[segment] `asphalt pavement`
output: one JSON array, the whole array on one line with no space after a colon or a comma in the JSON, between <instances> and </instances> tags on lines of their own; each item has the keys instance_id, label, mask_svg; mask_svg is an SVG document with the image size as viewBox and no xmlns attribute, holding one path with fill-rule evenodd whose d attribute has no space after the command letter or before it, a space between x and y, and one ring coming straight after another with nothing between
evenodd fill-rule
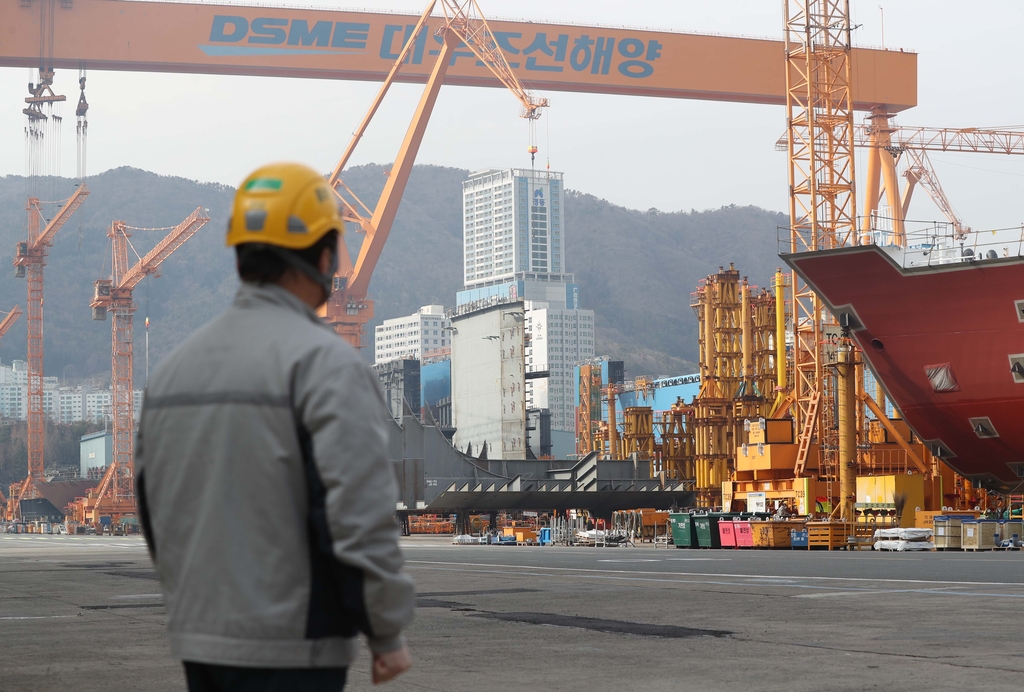
<instances>
[{"instance_id":1,"label":"asphalt pavement","mask_svg":"<svg viewBox=\"0 0 1024 692\"><path fill-rule=\"evenodd\" d=\"M1024 604L1024 556L1021 552L880 554L866 551L838 552L534 547L450 546L445 538L414 538L404 541L408 569L417 581L420 608L409 634L415 669L384 689L465 691L492 690L696 690L787 690L1018 690L1024 669L1018 635ZM0 690L184 691L180 665L170 658L164 633L161 591L141 540L135 537L0 535ZM371 690L365 650L350 672L349 690Z\"/></svg>"}]
</instances>

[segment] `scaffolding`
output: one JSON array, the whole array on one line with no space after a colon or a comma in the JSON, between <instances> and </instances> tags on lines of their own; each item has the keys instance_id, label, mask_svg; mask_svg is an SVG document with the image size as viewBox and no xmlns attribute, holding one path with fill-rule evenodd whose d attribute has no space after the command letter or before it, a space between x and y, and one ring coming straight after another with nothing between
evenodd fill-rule
<instances>
[{"instance_id":1,"label":"scaffolding","mask_svg":"<svg viewBox=\"0 0 1024 692\"><path fill-rule=\"evenodd\" d=\"M774 330L776 326L774 294L763 290L752 290L732 264L701 281L692 296L691 305L697 315L699 326L701 389L693 404L691 428L693 437L693 470L696 481L697 501L700 506L712 507L721 505L723 482L730 480L735 469L735 449L742 443L744 420L765 417L774 398L776 359Z\"/></svg>"}]
</instances>

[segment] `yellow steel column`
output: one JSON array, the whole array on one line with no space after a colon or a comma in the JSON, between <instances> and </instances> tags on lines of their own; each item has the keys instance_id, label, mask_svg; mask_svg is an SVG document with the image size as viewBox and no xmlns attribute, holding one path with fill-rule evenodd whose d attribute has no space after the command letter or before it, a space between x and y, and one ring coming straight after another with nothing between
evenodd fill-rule
<instances>
[{"instance_id":1,"label":"yellow steel column","mask_svg":"<svg viewBox=\"0 0 1024 692\"><path fill-rule=\"evenodd\" d=\"M718 372L716 360L716 336L714 302L712 293L713 288L710 282L705 291L704 316L705 354L705 359L707 366L707 375L713 385L714 379L718 377ZM710 396L718 396L717 392Z\"/></svg>"},{"instance_id":2,"label":"yellow steel column","mask_svg":"<svg viewBox=\"0 0 1024 692\"><path fill-rule=\"evenodd\" d=\"M746 279L744 279L741 288L741 328L742 364L742 390L744 396L753 396L752 345L753 340L750 295L750 289Z\"/></svg>"},{"instance_id":3,"label":"yellow steel column","mask_svg":"<svg viewBox=\"0 0 1024 692\"><path fill-rule=\"evenodd\" d=\"M610 383L606 390L607 397L608 419L608 438L609 442L608 459L614 459L620 458L619 447L618 433L616 421L616 387Z\"/></svg>"},{"instance_id":4,"label":"yellow steel column","mask_svg":"<svg viewBox=\"0 0 1024 692\"><path fill-rule=\"evenodd\" d=\"M785 302L784 298L785 284L785 276L781 269L777 269L775 277L776 316L776 331L775 336L776 358L775 362L777 379L778 399L782 398L788 386L788 376L787 372Z\"/></svg>"},{"instance_id":5,"label":"yellow steel column","mask_svg":"<svg viewBox=\"0 0 1024 692\"><path fill-rule=\"evenodd\" d=\"M850 340L844 338L838 349L837 384L839 444L839 468L841 520L851 522L855 521L854 506L856 491L856 385L855 381L856 373L855 359Z\"/></svg>"}]
</instances>

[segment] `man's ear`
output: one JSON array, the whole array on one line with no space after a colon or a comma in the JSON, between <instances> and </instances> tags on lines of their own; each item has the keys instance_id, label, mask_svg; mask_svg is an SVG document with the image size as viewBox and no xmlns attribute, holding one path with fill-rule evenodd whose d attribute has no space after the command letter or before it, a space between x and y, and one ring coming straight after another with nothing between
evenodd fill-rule
<instances>
[{"instance_id":1,"label":"man's ear","mask_svg":"<svg viewBox=\"0 0 1024 692\"><path fill-rule=\"evenodd\" d=\"M328 247L322 248L317 267L318 271L322 274L334 273L331 270L333 262L333 257L335 250Z\"/></svg>"}]
</instances>

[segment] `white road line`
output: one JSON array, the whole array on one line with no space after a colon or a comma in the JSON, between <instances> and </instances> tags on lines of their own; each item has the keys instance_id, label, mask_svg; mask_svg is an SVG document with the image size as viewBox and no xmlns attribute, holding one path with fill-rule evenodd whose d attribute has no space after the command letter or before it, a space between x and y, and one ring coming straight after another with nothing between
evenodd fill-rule
<instances>
[{"instance_id":1,"label":"white road line","mask_svg":"<svg viewBox=\"0 0 1024 692\"><path fill-rule=\"evenodd\" d=\"M584 572L632 575L649 575L657 577L681 576L686 577L713 577L805 580L835 582L890 583L905 584L923 584L927 585L944 584L958 586L1003 586L1024 588L1024 582L996 582L879 578L783 575L762 575L719 573L660 572L579 568L553 567L530 565L524 566L504 564L408 560L408 564L442 565L512 569L547 570L557 572Z\"/></svg>"},{"instance_id":2,"label":"white road line","mask_svg":"<svg viewBox=\"0 0 1024 692\"><path fill-rule=\"evenodd\" d=\"M826 590L830 592L843 590L841 588L818 583L796 583L766 582L760 583L748 581L742 582L707 579L721 575L707 574L695 574L690 576L704 578L676 579L635 576L639 574L652 574L638 572L632 573L594 574L602 570L578 570L586 573L577 575L579 578L628 582L632 583L643 582L700 585L718 585L740 587L772 586L799 589ZM909 593L927 595L1003 598L1024 599L1024 594L997 593L958 591L949 590L958 587L942 587L938 588L888 589L875 590L865 588L858 591L879 594L898 594ZM429 566L422 569L458 572L468 574L495 574L503 576L516 576L557 577L556 573L522 572L509 573L506 569L462 569L451 567L435 567ZM1020 584L1008 584L1012 586L1024 586ZM564 568L549 568L570 571ZM666 576L677 576L667 572ZM822 579L815 576L808 579ZM624 574L631 574L631 576L619 576ZM959 584L964 582L949 582ZM508 566L496 566L504 568Z\"/></svg>"},{"instance_id":3,"label":"white road line","mask_svg":"<svg viewBox=\"0 0 1024 692\"><path fill-rule=\"evenodd\" d=\"M119 595L113 596L113 598L122 599L136 599L159 598L163 595L158 593L156 594L139 594Z\"/></svg>"},{"instance_id":4,"label":"white road line","mask_svg":"<svg viewBox=\"0 0 1024 692\"><path fill-rule=\"evenodd\" d=\"M865 590L861 591L831 591L822 593L804 594L795 595L794 598L826 598L848 596L876 595L882 593L895 593L891 590ZM904 590L899 590L895 592L904 592Z\"/></svg>"},{"instance_id":5,"label":"white road line","mask_svg":"<svg viewBox=\"0 0 1024 692\"><path fill-rule=\"evenodd\" d=\"M78 617L76 615L57 615L53 616L4 616L0 617L0 621L13 620L30 620L47 619L70 618Z\"/></svg>"}]
</instances>

